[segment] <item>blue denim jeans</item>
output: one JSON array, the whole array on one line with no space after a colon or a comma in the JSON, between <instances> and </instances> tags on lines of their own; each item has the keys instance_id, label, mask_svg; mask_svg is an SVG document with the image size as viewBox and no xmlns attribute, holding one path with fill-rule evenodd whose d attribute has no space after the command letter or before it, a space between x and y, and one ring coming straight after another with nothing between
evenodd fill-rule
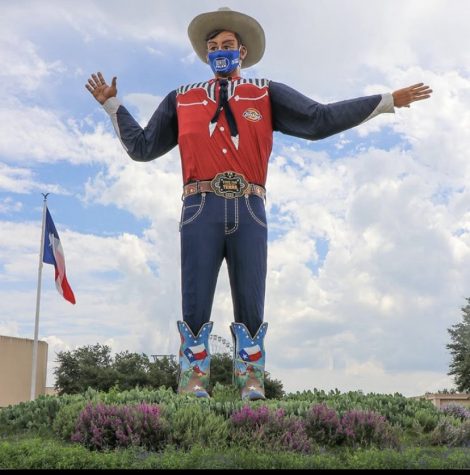
<instances>
[{"instance_id":1,"label":"blue denim jeans","mask_svg":"<svg viewBox=\"0 0 470 475\"><path fill-rule=\"evenodd\" d=\"M180 221L182 304L183 319L196 335L202 325L210 320L212 306L219 270L223 260L226 259L228 269L233 305L234 322L245 324L253 336L263 321L267 262L267 228L264 201L260 196L252 195L229 199L218 196L213 193L200 193L184 198Z\"/></svg>"}]
</instances>

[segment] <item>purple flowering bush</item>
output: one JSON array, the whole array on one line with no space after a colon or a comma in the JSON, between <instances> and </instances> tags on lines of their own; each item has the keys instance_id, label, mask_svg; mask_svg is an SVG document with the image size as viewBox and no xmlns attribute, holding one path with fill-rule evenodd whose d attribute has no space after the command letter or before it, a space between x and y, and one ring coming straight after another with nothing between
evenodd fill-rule
<instances>
[{"instance_id":1,"label":"purple flowering bush","mask_svg":"<svg viewBox=\"0 0 470 475\"><path fill-rule=\"evenodd\" d=\"M240 410L233 413L230 419L231 439L234 444L245 446L257 446L265 448L277 448L303 453L310 453L314 445L327 446L334 446L343 445L355 447L398 447L398 436L384 416L372 411L349 410L340 417L336 411L324 404L316 404L309 409L303 418L286 415L283 409L274 410L264 406L256 408L245 406Z\"/></svg>"},{"instance_id":2,"label":"purple flowering bush","mask_svg":"<svg viewBox=\"0 0 470 475\"><path fill-rule=\"evenodd\" d=\"M128 447L132 445L137 445L152 449L160 449L165 443L168 436L168 425L165 419L161 417L161 411L159 406L145 403L129 406L109 405L101 403L95 404L90 403L80 412L71 440L94 450L103 450Z\"/></svg>"},{"instance_id":3,"label":"purple flowering bush","mask_svg":"<svg viewBox=\"0 0 470 475\"><path fill-rule=\"evenodd\" d=\"M430 441L432 445L445 445L449 447L466 447L470 448L470 419L466 419L462 421L452 415L450 416L444 416L439 422L437 426L431 434Z\"/></svg>"},{"instance_id":4,"label":"purple flowering bush","mask_svg":"<svg viewBox=\"0 0 470 475\"><path fill-rule=\"evenodd\" d=\"M470 410L458 404L453 403L455 404L449 404L441 408L440 411L445 414L445 415L454 417L459 419L462 421L466 420L470 420Z\"/></svg>"},{"instance_id":5,"label":"purple flowering bush","mask_svg":"<svg viewBox=\"0 0 470 475\"><path fill-rule=\"evenodd\" d=\"M322 403L313 405L307 412L305 415L305 423L308 436L317 443L324 446L331 446L339 444L343 438L342 428L340 420L335 410Z\"/></svg>"},{"instance_id":6,"label":"purple flowering bush","mask_svg":"<svg viewBox=\"0 0 470 475\"><path fill-rule=\"evenodd\" d=\"M340 418L335 410L323 403L312 405L305 415L305 422L306 432L312 441L322 446L346 445L356 447L358 446L365 447L374 445L380 447L396 447L398 444L398 438L391 426L384 416L372 411L364 411L354 410L346 411Z\"/></svg>"},{"instance_id":7,"label":"purple flowering bush","mask_svg":"<svg viewBox=\"0 0 470 475\"><path fill-rule=\"evenodd\" d=\"M301 418L293 416L286 416L285 411L281 409L274 410L264 406L253 408L247 405L232 414L229 421L230 429L230 436L233 443L239 445L247 447L276 448L303 453L309 453L311 450L311 443L305 430L305 423Z\"/></svg>"},{"instance_id":8,"label":"purple flowering bush","mask_svg":"<svg viewBox=\"0 0 470 475\"><path fill-rule=\"evenodd\" d=\"M433 445L439 445L441 446L446 445L450 447L458 445L459 433L459 420L452 416L445 416L440 419L436 427L430 435L430 443Z\"/></svg>"},{"instance_id":9,"label":"purple flowering bush","mask_svg":"<svg viewBox=\"0 0 470 475\"><path fill-rule=\"evenodd\" d=\"M380 447L398 447L398 438L390 425L384 416L372 411L351 410L344 413L341 419L341 430L343 437L343 441L346 445L366 447L372 445Z\"/></svg>"}]
</instances>

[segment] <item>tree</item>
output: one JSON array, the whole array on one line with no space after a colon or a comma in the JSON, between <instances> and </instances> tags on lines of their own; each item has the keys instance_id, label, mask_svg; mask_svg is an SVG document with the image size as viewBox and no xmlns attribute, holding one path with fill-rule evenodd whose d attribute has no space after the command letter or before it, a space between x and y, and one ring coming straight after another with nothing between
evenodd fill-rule
<instances>
[{"instance_id":1,"label":"tree","mask_svg":"<svg viewBox=\"0 0 470 475\"><path fill-rule=\"evenodd\" d=\"M60 395L65 393L72 394L80 393L81 389L80 382L80 374L79 363L74 354L69 351L62 351L57 354L57 358L56 360L59 364L54 370L54 372L56 379L54 386Z\"/></svg>"},{"instance_id":2,"label":"tree","mask_svg":"<svg viewBox=\"0 0 470 475\"><path fill-rule=\"evenodd\" d=\"M121 390L127 390L132 389L137 386L143 387L151 385L150 365L148 356L144 354L130 353L127 350L115 355L113 366L115 373L115 385Z\"/></svg>"},{"instance_id":3,"label":"tree","mask_svg":"<svg viewBox=\"0 0 470 475\"><path fill-rule=\"evenodd\" d=\"M175 360L166 356L151 363L147 355L124 351L115 355L114 360L112 359L109 346L97 344L96 345L80 347L73 351L58 352L56 361L60 364L53 370L56 377L55 387L60 395L82 393L90 387L99 391L107 391L112 387L116 387L121 390L128 390L137 386L156 388L164 386L172 389L176 392L178 384L179 363ZM210 392L217 382L225 386L232 386L233 359L227 354L213 354L211 362ZM269 373L265 372L265 393L267 398L279 398L283 396L282 382L269 378Z\"/></svg>"},{"instance_id":4,"label":"tree","mask_svg":"<svg viewBox=\"0 0 470 475\"><path fill-rule=\"evenodd\" d=\"M115 372L112 366L112 359L110 353L110 347L98 343L92 347L91 345L80 347L73 351L64 351L57 354L58 367L54 371L56 378L55 387L58 391L60 395L65 393L72 394L83 392L89 387L99 390L107 391L115 384Z\"/></svg>"},{"instance_id":5,"label":"tree","mask_svg":"<svg viewBox=\"0 0 470 475\"><path fill-rule=\"evenodd\" d=\"M178 383L177 378L178 378L179 364L171 358L165 356L158 359L149 365L149 382L152 387L159 387L164 386L168 388L172 388L176 393Z\"/></svg>"},{"instance_id":6,"label":"tree","mask_svg":"<svg viewBox=\"0 0 470 475\"><path fill-rule=\"evenodd\" d=\"M99 391L106 391L115 386L121 390L127 390L136 387L156 387L165 386L176 390L177 364L168 358L151 363L147 355L124 351L115 355L114 361L111 355L110 347L98 344L80 347L73 351L63 351L58 353L56 361L58 365L54 371L56 378L55 387L60 395L82 393L90 387Z\"/></svg>"},{"instance_id":7,"label":"tree","mask_svg":"<svg viewBox=\"0 0 470 475\"><path fill-rule=\"evenodd\" d=\"M462 392L466 391L470 391L470 298L467 298L467 305L461 309L463 313L463 322L453 325L448 331L451 337L452 343L445 345L450 350L452 357L452 361L450 365L450 370L448 374L454 376L457 389Z\"/></svg>"},{"instance_id":8,"label":"tree","mask_svg":"<svg viewBox=\"0 0 470 475\"><path fill-rule=\"evenodd\" d=\"M265 389L265 395L267 399L279 399L283 397L285 393L284 393L282 381L278 380L274 380L270 378L269 372L265 372L265 383L264 381Z\"/></svg>"},{"instance_id":9,"label":"tree","mask_svg":"<svg viewBox=\"0 0 470 475\"><path fill-rule=\"evenodd\" d=\"M216 353L211 356L210 375L210 392L217 382L218 383L227 386L232 384L232 380L233 362L232 358L228 354Z\"/></svg>"}]
</instances>

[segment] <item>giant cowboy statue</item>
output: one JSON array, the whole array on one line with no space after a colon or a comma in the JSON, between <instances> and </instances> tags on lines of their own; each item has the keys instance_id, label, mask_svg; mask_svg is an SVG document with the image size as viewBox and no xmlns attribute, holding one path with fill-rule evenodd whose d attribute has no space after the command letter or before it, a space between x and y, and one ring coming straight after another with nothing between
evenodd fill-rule
<instances>
[{"instance_id":1,"label":"giant cowboy statue","mask_svg":"<svg viewBox=\"0 0 470 475\"><path fill-rule=\"evenodd\" d=\"M223 258L227 262L235 321L230 325L234 343L234 383L240 390L242 399L253 400L264 399L265 352L264 341L268 324L264 321L264 304L267 267L267 228L265 206L267 168L273 141L273 131L311 140L317 140L359 125L381 113L394 112L395 107L409 107L412 102L429 98L432 91L421 83L389 93L374 95L328 104L320 104L285 85L271 80L242 78L240 69L252 66L261 60L265 49L264 30L254 18L227 8L221 8L217 11L197 15L189 25L188 32L191 43L199 58L210 66L214 74L212 79L180 87L170 92L163 100L143 130L117 98L116 76L109 86L100 72L91 75L86 87L109 114L117 134L129 156L135 161L150 161L166 153L178 144L182 163L183 185L183 201L180 224L181 256L182 318L177 324L181 339L179 355L180 370L178 393L192 393L199 397L208 397L210 366L209 336L213 326L210 316L218 274Z\"/></svg>"}]
</instances>

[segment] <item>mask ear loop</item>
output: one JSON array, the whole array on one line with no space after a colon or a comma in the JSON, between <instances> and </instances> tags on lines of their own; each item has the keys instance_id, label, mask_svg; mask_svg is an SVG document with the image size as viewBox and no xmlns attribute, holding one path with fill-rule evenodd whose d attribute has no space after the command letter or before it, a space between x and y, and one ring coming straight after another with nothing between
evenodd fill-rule
<instances>
[{"instance_id":1,"label":"mask ear loop","mask_svg":"<svg viewBox=\"0 0 470 475\"><path fill-rule=\"evenodd\" d=\"M239 65L240 69L242 68L243 58L242 60L241 54L241 50L244 46L245 45L240 45L239 50Z\"/></svg>"}]
</instances>

